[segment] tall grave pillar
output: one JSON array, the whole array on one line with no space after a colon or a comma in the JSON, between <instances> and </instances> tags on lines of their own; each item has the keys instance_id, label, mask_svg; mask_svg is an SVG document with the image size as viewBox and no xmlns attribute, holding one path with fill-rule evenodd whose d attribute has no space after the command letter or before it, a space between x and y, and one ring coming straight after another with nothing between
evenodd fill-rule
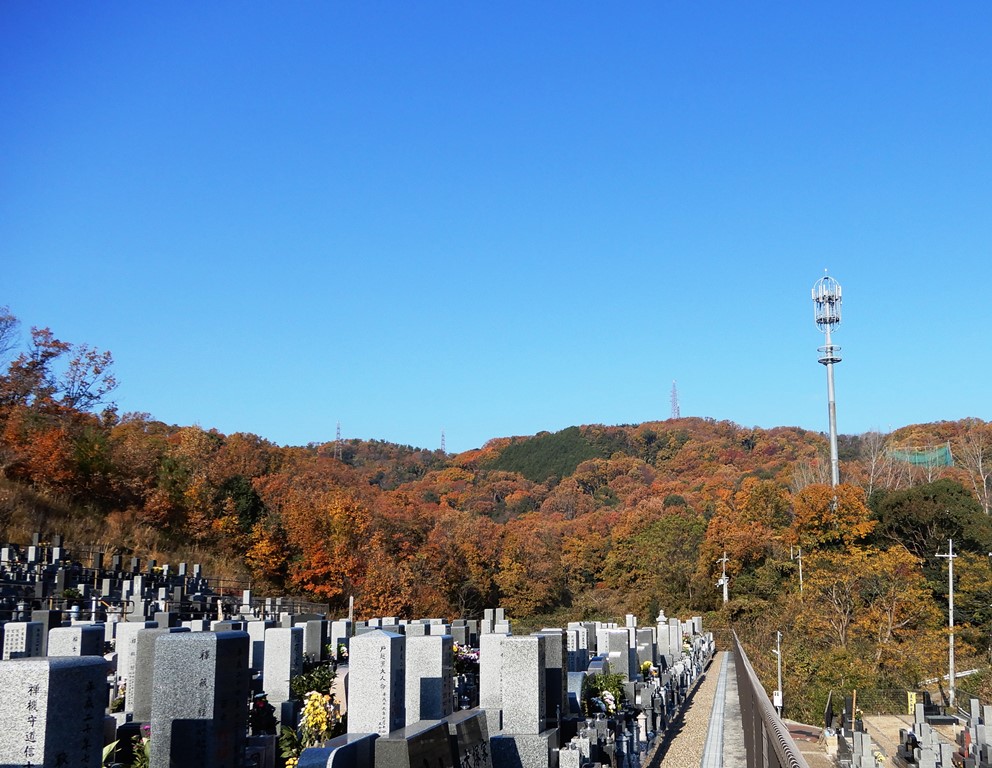
<instances>
[{"instance_id":1,"label":"tall grave pillar","mask_svg":"<svg viewBox=\"0 0 992 768\"><path fill-rule=\"evenodd\" d=\"M406 637L406 663L405 689L406 726L422 720L442 720L453 712L453 639L450 635Z\"/></svg>"},{"instance_id":2,"label":"tall grave pillar","mask_svg":"<svg viewBox=\"0 0 992 768\"><path fill-rule=\"evenodd\" d=\"M271 704L275 707L280 723L294 727L294 709L291 703L290 680L303 672L304 632L301 626L296 627L274 627L265 629L264 634L263 669L263 685Z\"/></svg>"},{"instance_id":3,"label":"tall grave pillar","mask_svg":"<svg viewBox=\"0 0 992 768\"><path fill-rule=\"evenodd\" d=\"M155 641L155 663L151 719L151 751L150 768L170 768L174 766L197 766L201 768L240 768L245 746L250 675L248 666L249 638L246 632L192 632L161 634Z\"/></svg>"},{"instance_id":4,"label":"tall grave pillar","mask_svg":"<svg viewBox=\"0 0 992 768\"><path fill-rule=\"evenodd\" d=\"M550 762L552 751L558 748L558 728L545 729L546 697L546 637L539 635L508 637L503 641L502 697L503 731L490 737L493 764L513 768L547 768Z\"/></svg>"},{"instance_id":5,"label":"tall grave pillar","mask_svg":"<svg viewBox=\"0 0 992 768\"><path fill-rule=\"evenodd\" d=\"M103 743L103 714L106 697L106 662L100 658L90 657L21 659L0 662L0 688L3 692L5 704L0 707L0 766L71 766L75 768L100 768Z\"/></svg>"},{"instance_id":6,"label":"tall grave pillar","mask_svg":"<svg viewBox=\"0 0 992 768\"><path fill-rule=\"evenodd\" d=\"M405 726L405 683L406 669L405 638L401 635L381 630L375 630L352 638L349 659L349 683L348 732L356 734L365 733L375 733L384 736Z\"/></svg>"}]
</instances>

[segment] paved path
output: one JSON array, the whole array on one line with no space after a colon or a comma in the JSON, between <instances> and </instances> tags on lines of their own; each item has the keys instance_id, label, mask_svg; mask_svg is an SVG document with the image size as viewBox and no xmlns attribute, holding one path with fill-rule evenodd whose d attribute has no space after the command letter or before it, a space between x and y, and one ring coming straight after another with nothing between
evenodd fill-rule
<instances>
[{"instance_id":1,"label":"paved path","mask_svg":"<svg viewBox=\"0 0 992 768\"><path fill-rule=\"evenodd\" d=\"M674 724L675 733L665 749L654 754L645 762L646 768L746 768L747 763L734 656L729 652L718 652L680 720ZM810 768L824 768L835 765L825 752L825 745L817 739L819 734L806 734L799 725L797 735L807 736L808 740L799 737L796 742Z\"/></svg>"}]
</instances>

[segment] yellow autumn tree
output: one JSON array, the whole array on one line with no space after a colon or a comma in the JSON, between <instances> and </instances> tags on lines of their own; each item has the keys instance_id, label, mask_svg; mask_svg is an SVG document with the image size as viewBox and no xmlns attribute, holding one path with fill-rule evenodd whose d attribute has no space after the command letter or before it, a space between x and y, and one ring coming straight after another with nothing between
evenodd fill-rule
<instances>
[{"instance_id":1,"label":"yellow autumn tree","mask_svg":"<svg viewBox=\"0 0 992 768\"><path fill-rule=\"evenodd\" d=\"M863 489L851 485L841 484L832 489L829 485L815 484L804 488L793 496L793 508L792 541L800 545L806 551L819 547L841 546L848 547L862 541L874 530L876 523L872 518L866 504Z\"/></svg>"}]
</instances>

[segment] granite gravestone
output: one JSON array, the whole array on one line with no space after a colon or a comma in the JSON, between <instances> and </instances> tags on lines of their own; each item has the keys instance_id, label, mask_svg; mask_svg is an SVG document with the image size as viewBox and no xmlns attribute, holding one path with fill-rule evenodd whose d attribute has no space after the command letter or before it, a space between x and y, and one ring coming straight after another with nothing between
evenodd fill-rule
<instances>
[{"instance_id":1,"label":"granite gravestone","mask_svg":"<svg viewBox=\"0 0 992 768\"><path fill-rule=\"evenodd\" d=\"M68 768L99 768L102 761L104 706L107 697L106 676L107 665L103 659L92 657L28 658L0 662L0 688L4 693L5 705L0 708L0 766L64 766Z\"/></svg>"},{"instance_id":2,"label":"granite gravestone","mask_svg":"<svg viewBox=\"0 0 992 768\"><path fill-rule=\"evenodd\" d=\"M540 635L505 637L502 646L502 726L504 731L514 734L537 734L545 730L546 702L546 638Z\"/></svg>"},{"instance_id":3,"label":"granite gravestone","mask_svg":"<svg viewBox=\"0 0 992 768\"><path fill-rule=\"evenodd\" d=\"M423 720L380 737L375 741L375 768L421 768L426 765L435 768L455 768L454 756L446 722L433 720Z\"/></svg>"},{"instance_id":4,"label":"granite gravestone","mask_svg":"<svg viewBox=\"0 0 992 768\"><path fill-rule=\"evenodd\" d=\"M118 670L117 675L119 683L127 688L134 675L137 648L137 633L143 630L157 627L156 622L119 622L113 625L115 632L115 647L118 654Z\"/></svg>"},{"instance_id":5,"label":"granite gravestone","mask_svg":"<svg viewBox=\"0 0 992 768\"><path fill-rule=\"evenodd\" d=\"M291 700L290 684L291 678L303 672L303 627L296 627L274 627L265 630L264 651L263 685L271 703L279 710L279 703Z\"/></svg>"},{"instance_id":6,"label":"granite gravestone","mask_svg":"<svg viewBox=\"0 0 992 768\"><path fill-rule=\"evenodd\" d=\"M134 669L131 681L126 690L125 711L132 712L134 722L149 722L151 718L155 656L154 652L156 640L163 635L190 632L186 627L167 627L165 628L143 629L136 634Z\"/></svg>"},{"instance_id":7,"label":"granite gravestone","mask_svg":"<svg viewBox=\"0 0 992 768\"><path fill-rule=\"evenodd\" d=\"M65 656L103 656L104 646L104 627L100 625L77 625L69 627L58 627L50 630L48 644L48 656L52 657Z\"/></svg>"},{"instance_id":8,"label":"granite gravestone","mask_svg":"<svg viewBox=\"0 0 992 768\"><path fill-rule=\"evenodd\" d=\"M477 768L493 768L491 757L486 713L478 708L454 712L446 720L450 737L458 766Z\"/></svg>"},{"instance_id":9,"label":"granite gravestone","mask_svg":"<svg viewBox=\"0 0 992 768\"><path fill-rule=\"evenodd\" d=\"M384 736L404 726L405 722L405 682L406 668L405 647L406 639L401 635L379 630L374 630L352 639L349 660L349 684L348 733L374 733Z\"/></svg>"},{"instance_id":10,"label":"granite gravestone","mask_svg":"<svg viewBox=\"0 0 992 768\"><path fill-rule=\"evenodd\" d=\"M417 721L429 719L438 720L447 717L453 710L453 640L450 635L406 637L406 686L405 693L406 725L411 725Z\"/></svg>"},{"instance_id":11,"label":"granite gravestone","mask_svg":"<svg viewBox=\"0 0 992 768\"><path fill-rule=\"evenodd\" d=\"M249 638L246 632L233 631L214 633L169 633L156 637L151 725L151 753L150 768L171 768L175 766L197 766L201 768L240 768L245 745L250 674L248 664Z\"/></svg>"},{"instance_id":12,"label":"granite gravestone","mask_svg":"<svg viewBox=\"0 0 992 768\"><path fill-rule=\"evenodd\" d=\"M546 689L545 722L544 728L557 727L558 718L567 714L567 680L568 668L566 639L563 630L546 628L535 634L546 637L545 662L545 685Z\"/></svg>"},{"instance_id":13,"label":"granite gravestone","mask_svg":"<svg viewBox=\"0 0 992 768\"><path fill-rule=\"evenodd\" d=\"M246 629L250 637L250 667L256 671L264 670L265 630L276 627L276 622L271 620L248 621Z\"/></svg>"},{"instance_id":14,"label":"granite gravestone","mask_svg":"<svg viewBox=\"0 0 992 768\"><path fill-rule=\"evenodd\" d=\"M479 636L480 647L479 656L479 705L488 715L488 729L491 734L502 729L501 711L503 706L502 694L503 642L509 636L485 633Z\"/></svg>"},{"instance_id":15,"label":"granite gravestone","mask_svg":"<svg viewBox=\"0 0 992 768\"><path fill-rule=\"evenodd\" d=\"M297 768L375 768L374 753L377 734L345 734L329 740L324 746L305 749L300 756Z\"/></svg>"},{"instance_id":16,"label":"granite gravestone","mask_svg":"<svg viewBox=\"0 0 992 768\"><path fill-rule=\"evenodd\" d=\"M3 660L43 656L43 641L44 625L40 622L9 622L4 625L3 648Z\"/></svg>"},{"instance_id":17,"label":"granite gravestone","mask_svg":"<svg viewBox=\"0 0 992 768\"><path fill-rule=\"evenodd\" d=\"M50 655L48 649L48 637L51 630L62 626L63 618L63 612L60 610L31 610L31 622L40 622L43 626L41 651L40 656ZM57 594L61 594L61 589Z\"/></svg>"}]
</instances>

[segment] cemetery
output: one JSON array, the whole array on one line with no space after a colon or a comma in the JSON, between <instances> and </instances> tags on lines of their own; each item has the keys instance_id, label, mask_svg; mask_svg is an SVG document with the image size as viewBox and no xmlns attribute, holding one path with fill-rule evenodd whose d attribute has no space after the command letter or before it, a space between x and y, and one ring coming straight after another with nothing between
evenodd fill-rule
<instances>
[{"instance_id":1,"label":"cemetery","mask_svg":"<svg viewBox=\"0 0 992 768\"><path fill-rule=\"evenodd\" d=\"M360 621L327 615L326 606L283 598L255 598L248 589L236 595L192 567L69 552L57 535L44 541L39 533L31 545L0 547L0 689L6 694L0 708L0 766L141 766L399 768L585 768L646 766L672 736L718 650L700 617L667 617L663 611L645 623L628 614L622 622L583 621L518 635L503 608L486 609L480 619L378 617ZM884 751L869 734L855 701L847 699L837 719L828 712L826 733L836 734L836 765L864 768L887 756L896 764L940 768L992 765L989 728L992 709L973 699L958 731L937 733L958 724L958 719L922 698ZM750 706L741 693L744 726L772 706L743 656L746 672L737 671L738 683L752 676ZM719 669L721 690L727 676L727 666ZM749 737L749 751L765 737Z\"/></svg>"},{"instance_id":2,"label":"cemetery","mask_svg":"<svg viewBox=\"0 0 992 768\"><path fill-rule=\"evenodd\" d=\"M278 598L256 599L247 590L235 598L214 588L197 566L158 564L92 554L85 564L55 536L45 541L39 534L30 546L0 548L0 640L3 650L0 679L7 694L0 708L0 766L187 766L275 768L279 766L541 766L636 766L672 726L713 657L714 644L698 616L684 620L658 615L646 626L630 615L624 623L580 622L525 635L513 635L511 618L501 609L486 610L481 620L383 617L360 621L326 616L319 605ZM299 682L317 680L322 669L329 691L293 691Z\"/></svg>"}]
</instances>

